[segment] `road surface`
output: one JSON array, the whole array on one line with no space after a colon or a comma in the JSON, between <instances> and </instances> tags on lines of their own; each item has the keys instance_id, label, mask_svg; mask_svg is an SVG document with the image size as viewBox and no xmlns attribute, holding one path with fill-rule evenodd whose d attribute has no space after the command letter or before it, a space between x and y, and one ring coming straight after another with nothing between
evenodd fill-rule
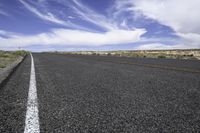
<instances>
[{"instance_id":1,"label":"road surface","mask_svg":"<svg viewBox=\"0 0 200 133\"><path fill-rule=\"evenodd\" d=\"M127 58L71 55L48 54L37 53L33 54L35 73L31 69L32 64L30 55L25 59L8 81L0 90L0 132L6 132L10 133L15 132L27 132L26 129L31 128L30 131L53 133L79 132L83 133L94 132L137 132L139 133L150 132L154 133L159 132L196 132L200 131L200 61L175 60L159 59L139 59Z\"/></svg>"}]
</instances>

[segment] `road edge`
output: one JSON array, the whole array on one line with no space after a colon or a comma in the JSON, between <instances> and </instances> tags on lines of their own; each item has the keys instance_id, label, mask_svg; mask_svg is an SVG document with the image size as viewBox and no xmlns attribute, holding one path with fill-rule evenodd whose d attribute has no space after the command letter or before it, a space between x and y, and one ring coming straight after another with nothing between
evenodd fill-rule
<instances>
[{"instance_id":1,"label":"road edge","mask_svg":"<svg viewBox=\"0 0 200 133\"><path fill-rule=\"evenodd\" d=\"M17 69L20 65L25 59L27 56L26 54L24 57L19 58L10 65L5 68L2 72L0 76L2 76L2 78L0 78L0 90L4 85L5 87L5 85L8 81L12 75Z\"/></svg>"}]
</instances>

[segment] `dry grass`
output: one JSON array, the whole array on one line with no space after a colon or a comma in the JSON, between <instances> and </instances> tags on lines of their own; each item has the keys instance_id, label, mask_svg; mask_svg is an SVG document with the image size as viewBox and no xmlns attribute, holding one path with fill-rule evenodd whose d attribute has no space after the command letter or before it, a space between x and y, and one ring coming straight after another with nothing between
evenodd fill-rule
<instances>
[{"instance_id":1,"label":"dry grass","mask_svg":"<svg viewBox=\"0 0 200 133\"><path fill-rule=\"evenodd\" d=\"M11 52L5 51L0 51L0 68L4 68L13 62L20 56L24 56L28 53L25 51L15 51Z\"/></svg>"},{"instance_id":2,"label":"dry grass","mask_svg":"<svg viewBox=\"0 0 200 133\"><path fill-rule=\"evenodd\" d=\"M4 68L8 65L14 61L15 61L15 58L4 58L0 57L0 68Z\"/></svg>"}]
</instances>

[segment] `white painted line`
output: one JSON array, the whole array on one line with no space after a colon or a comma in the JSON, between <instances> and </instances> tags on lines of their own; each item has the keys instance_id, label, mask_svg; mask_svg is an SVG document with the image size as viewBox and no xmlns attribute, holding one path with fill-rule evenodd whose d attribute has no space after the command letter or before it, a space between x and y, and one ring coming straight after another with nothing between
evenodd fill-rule
<instances>
[{"instance_id":1,"label":"white painted line","mask_svg":"<svg viewBox=\"0 0 200 133\"><path fill-rule=\"evenodd\" d=\"M40 133L39 120L38 111L39 113L38 108L37 94L36 81L35 73L34 60L32 54L30 54L31 56L31 68L30 79L29 90L28 97L27 108L26 115L25 126L24 133Z\"/></svg>"}]
</instances>

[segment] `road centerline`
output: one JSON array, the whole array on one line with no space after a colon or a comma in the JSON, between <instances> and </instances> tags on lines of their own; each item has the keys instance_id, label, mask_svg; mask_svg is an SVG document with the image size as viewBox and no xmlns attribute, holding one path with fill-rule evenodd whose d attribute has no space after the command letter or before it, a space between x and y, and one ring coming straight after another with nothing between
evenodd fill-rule
<instances>
[{"instance_id":1,"label":"road centerline","mask_svg":"<svg viewBox=\"0 0 200 133\"><path fill-rule=\"evenodd\" d=\"M39 119L38 112L39 112L38 107L37 95L36 80L35 71L34 60L32 55L30 52L31 60L31 68L30 79L29 88L28 97L27 108L26 115L25 126L24 133L39 133L40 131L39 123Z\"/></svg>"}]
</instances>

